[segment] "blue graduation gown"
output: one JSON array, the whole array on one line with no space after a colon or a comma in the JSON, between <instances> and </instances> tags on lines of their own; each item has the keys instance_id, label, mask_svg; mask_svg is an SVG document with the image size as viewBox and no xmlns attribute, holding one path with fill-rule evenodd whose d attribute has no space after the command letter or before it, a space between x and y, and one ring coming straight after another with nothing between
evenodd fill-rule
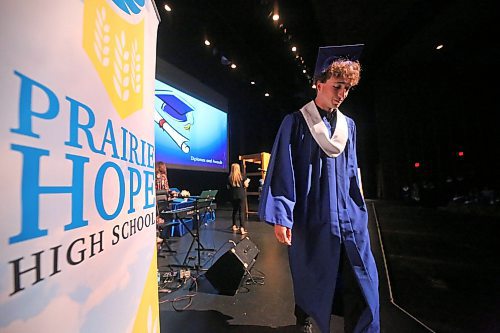
<instances>
[{"instance_id":1,"label":"blue graduation gown","mask_svg":"<svg viewBox=\"0 0 500 333\"><path fill-rule=\"evenodd\" d=\"M339 266L341 242L345 247L347 256L357 279L367 306L362 313L355 328L355 332L379 332L379 310L378 277L376 266L371 250L367 226L368 218L365 202L359 188L358 169L356 153L356 132L354 120L346 117L348 128L348 139L344 150L338 157L328 157L314 139L301 112L295 112L285 117L276 136L260 200L259 215L261 220L269 223L282 225L292 229L292 244L289 248L289 260L293 283L295 302L315 320L322 332L329 332L331 314ZM326 127L331 131L330 124L325 120Z\"/></svg>"}]
</instances>

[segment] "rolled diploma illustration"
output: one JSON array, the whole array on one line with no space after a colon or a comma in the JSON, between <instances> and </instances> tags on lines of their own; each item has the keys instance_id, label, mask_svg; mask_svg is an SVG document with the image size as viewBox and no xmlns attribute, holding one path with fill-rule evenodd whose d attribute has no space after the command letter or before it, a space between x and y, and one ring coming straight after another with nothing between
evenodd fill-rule
<instances>
[{"instance_id":1,"label":"rolled diploma illustration","mask_svg":"<svg viewBox=\"0 0 500 333\"><path fill-rule=\"evenodd\" d=\"M160 114L159 114L157 110L154 115L155 123L156 121L159 125L173 140L181 149L184 153L188 153L190 150L190 148L188 144L187 145L188 139L175 130Z\"/></svg>"}]
</instances>

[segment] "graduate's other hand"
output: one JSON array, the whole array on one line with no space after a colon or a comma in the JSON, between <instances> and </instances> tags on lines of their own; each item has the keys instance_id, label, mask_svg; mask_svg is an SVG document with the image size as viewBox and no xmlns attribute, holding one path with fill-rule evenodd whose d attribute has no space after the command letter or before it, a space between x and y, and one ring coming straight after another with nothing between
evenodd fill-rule
<instances>
[{"instance_id":1,"label":"graduate's other hand","mask_svg":"<svg viewBox=\"0 0 500 333\"><path fill-rule=\"evenodd\" d=\"M283 243L281 244L291 245L291 229L281 225L275 224L274 228L276 239L277 237L278 242Z\"/></svg>"}]
</instances>

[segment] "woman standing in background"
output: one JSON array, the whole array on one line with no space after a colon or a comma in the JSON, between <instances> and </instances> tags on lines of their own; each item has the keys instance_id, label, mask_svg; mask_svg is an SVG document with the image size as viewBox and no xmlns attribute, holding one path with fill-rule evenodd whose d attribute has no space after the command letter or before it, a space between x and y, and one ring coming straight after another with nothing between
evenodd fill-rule
<instances>
[{"instance_id":1,"label":"woman standing in background","mask_svg":"<svg viewBox=\"0 0 500 333\"><path fill-rule=\"evenodd\" d=\"M242 214L244 210L244 206L246 202L246 189L248 186L250 179L247 178L243 181L244 178L241 173L240 165L237 163L233 163L231 166L231 171L228 178L228 186L231 192L231 200L233 209L232 214L232 229L234 232L238 231L238 227L236 224L236 216L238 213L240 225L239 229L242 235L244 235L248 233L246 229L246 214L243 219Z\"/></svg>"}]
</instances>

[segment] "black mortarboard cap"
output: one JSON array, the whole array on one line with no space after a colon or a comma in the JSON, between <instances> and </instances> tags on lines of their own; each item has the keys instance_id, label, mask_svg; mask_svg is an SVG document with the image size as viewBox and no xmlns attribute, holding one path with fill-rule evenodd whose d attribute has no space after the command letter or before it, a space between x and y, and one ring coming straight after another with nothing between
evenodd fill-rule
<instances>
[{"instance_id":1,"label":"black mortarboard cap","mask_svg":"<svg viewBox=\"0 0 500 333\"><path fill-rule=\"evenodd\" d=\"M352 45L330 46L320 47L318 53L314 76L318 76L322 74L334 61L340 59L344 59L354 61L358 60L362 52L364 44L356 44Z\"/></svg>"}]
</instances>

